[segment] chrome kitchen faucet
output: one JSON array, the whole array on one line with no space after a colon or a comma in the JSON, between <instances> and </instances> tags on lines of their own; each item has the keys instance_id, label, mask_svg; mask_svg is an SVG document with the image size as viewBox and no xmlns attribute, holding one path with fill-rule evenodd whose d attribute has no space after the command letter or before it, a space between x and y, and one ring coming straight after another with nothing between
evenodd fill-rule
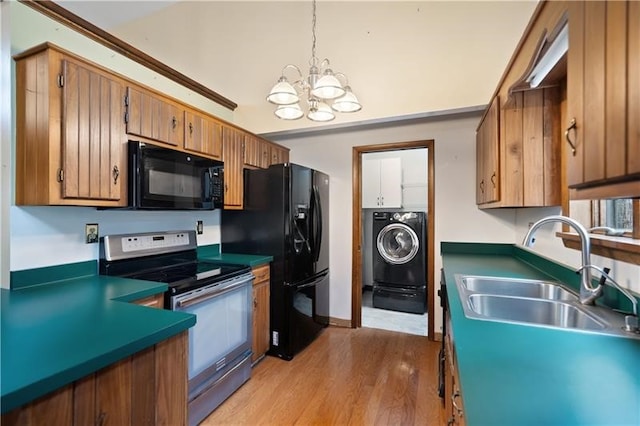
<instances>
[{"instance_id":1,"label":"chrome kitchen faucet","mask_svg":"<svg viewBox=\"0 0 640 426\"><path fill-rule=\"evenodd\" d=\"M618 284L608 273L608 269L603 269L590 263L590 241L587 230L577 221L565 216L556 215L543 218L532 225L525 237L523 243L524 247L531 247L535 240L533 237L538 228L547 223L558 222L566 224L574 228L577 232L581 240L581 248L582 266L576 271L581 274L580 297L581 304L593 304L596 299L602 295L602 285L608 282L615 288L631 301L633 309L633 315L625 315L625 331L638 332L640 329L640 322L638 318L637 301L629 292ZM594 288L591 284L591 269L598 271L601 275L600 284Z\"/></svg>"},{"instance_id":2,"label":"chrome kitchen faucet","mask_svg":"<svg viewBox=\"0 0 640 426\"><path fill-rule=\"evenodd\" d=\"M577 232L581 241L581 251L582 265L578 270L581 276L580 295L580 302L585 305L592 304L602 294L602 287L600 284L594 288L591 283L590 241L587 231L579 222L569 217L558 215L552 215L539 220L532 225L524 238L523 243L524 247L532 247L535 240L533 237L538 228L548 223L559 222L573 227Z\"/></svg>"}]
</instances>

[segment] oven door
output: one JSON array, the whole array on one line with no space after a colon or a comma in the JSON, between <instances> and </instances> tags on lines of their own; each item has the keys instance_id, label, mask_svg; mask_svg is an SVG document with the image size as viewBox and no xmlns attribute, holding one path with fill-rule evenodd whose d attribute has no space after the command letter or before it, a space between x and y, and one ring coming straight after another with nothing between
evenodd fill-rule
<instances>
[{"instance_id":1,"label":"oven door","mask_svg":"<svg viewBox=\"0 0 640 426\"><path fill-rule=\"evenodd\" d=\"M236 364L239 359L251 353L252 308L252 288L253 276L249 273L209 286L203 287L193 291L175 296L171 298L171 310L193 313L197 316L196 325L189 329L189 360L188 364L189 388L189 399L191 400L204 391Z\"/></svg>"},{"instance_id":2,"label":"oven door","mask_svg":"<svg viewBox=\"0 0 640 426\"><path fill-rule=\"evenodd\" d=\"M221 208L223 204L223 163L218 161L141 142L129 141L130 169L130 207L146 209L208 209Z\"/></svg>"}]
</instances>

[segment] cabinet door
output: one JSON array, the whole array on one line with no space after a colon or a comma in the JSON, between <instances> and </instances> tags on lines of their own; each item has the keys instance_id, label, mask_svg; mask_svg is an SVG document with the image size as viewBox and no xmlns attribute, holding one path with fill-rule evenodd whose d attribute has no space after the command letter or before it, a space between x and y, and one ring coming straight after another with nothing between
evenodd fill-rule
<instances>
[{"instance_id":1,"label":"cabinet door","mask_svg":"<svg viewBox=\"0 0 640 426\"><path fill-rule=\"evenodd\" d=\"M579 190L600 187L586 198L603 197L636 196L640 195L637 182L640 169L638 133L638 90L640 86L638 72L640 56L637 1L618 2L592 1L592 2L569 2L569 42L567 88L567 109L569 138L576 151L566 145L567 179L569 186ZM572 193L576 198L582 198L578 193Z\"/></svg>"},{"instance_id":2,"label":"cabinet door","mask_svg":"<svg viewBox=\"0 0 640 426\"><path fill-rule=\"evenodd\" d=\"M63 90L62 125L63 138L62 149L62 198L104 200L119 200L121 196L121 181L124 177L121 153L123 146L123 85L104 74L75 62L65 60L62 64L64 77Z\"/></svg>"},{"instance_id":3,"label":"cabinet door","mask_svg":"<svg viewBox=\"0 0 640 426\"><path fill-rule=\"evenodd\" d=\"M499 152L499 99L496 95L482 120L476 132L476 204L482 204L500 200Z\"/></svg>"},{"instance_id":4,"label":"cabinet door","mask_svg":"<svg viewBox=\"0 0 640 426\"><path fill-rule=\"evenodd\" d=\"M96 411L98 419L103 418L112 424L123 425L130 425L132 407L131 405L132 375L130 359L125 359L101 370L96 376Z\"/></svg>"},{"instance_id":5,"label":"cabinet door","mask_svg":"<svg viewBox=\"0 0 640 426\"><path fill-rule=\"evenodd\" d=\"M223 145L224 179L225 190L224 197L224 204L227 209L243 209L243 146L244 136L242 132L230 127L223 127Z\"/></svg>"},{"instance_id":6,"label":"cabinet door","mask_svg":"<svg viewBox=\"0 0 640 426\"><path fill-rule=\"evenodd\" d=\"M247 165L262 168L267 168L270 164L270 159L271 153L269 144L250 134L245 134L244 139L244 164Z\"/></svg>"},{"instance_id":7,"label":"cabinet door","mask_svg":"<svg viewBox=\"0 0 640 426\"><path fill-rule=\"evenodd\" d=\"M402 166L400 158L386 158L380 160L380 206L386 208L400 208L402 205Z\"/></svg>"},{"instance_id":8,"label":"cabinet door","mask_svg":"<svg viewBox=\"0 0 640 426\"><path fill-rule=\"evenodd\" d=\"M183 111L181 107L152 94L132 87L127 87L127 121L126 132L135 135L155 140L176 146L183 146L184 130Z\"/></svg>"},{"instance_id":9,"label":"cabinet door","mask_svg":"<svg viewBox=\"0 0 640 426\"><path fill-rule=\"evenodd\" d=\"M270 298L270 288L269 265L264 265L254 269L255 282L253 288L253 311L252 362L256 362L258 359L262 358L269 348L270 338L269 340L270 325L269 320Z\"/></svg>"},{"instance_id":10,"label":"cabinet door","mask_svg":"<svg viewBox=\"0 0 640 426\"><path fill-rule=\"evenodd\" d=\"M184 124L185 122L184 149L218 159L222 158L222 124L206 116L195 111L186 110Z\"/></svg>"},{"instance_id":11,"label":"cabinet door","mask_svg":"<svg viewBox=\"0 0 640 426\"><path fill-rule=\"evenodd\" d=\"M627 71L628 85L627 89L628 97L627 126L628 148L627 156L628 168L628 173L640 173L640 2L636 1L632 1L628 3L628 67Z\"/></svg>"},{"instance_id":12,"label":"cabinet door","mask_svg":"<svg viewBox=\"0 0 640 426\"><path fill-rule=\"evenodd\" d=\"M289 162L289 153L288 149L273 145L271 147L271 164L281 164Z\"/></svg>"},{"instance_id":13,"label":"cabinet door","mask_svg":"<svg viewBox=\"0 0 640 426\"><path fill-rule=\"evenodd\" d=\"M500 186L499 163L499 98L496 96L492 102L487 115L484 127L484 134L483 141L484 145L482 149L483 159L483 174L485 183L484 192L484 202L492 202L500 200Z\"/></svg>"},{"instance_id":14,"label":"cabinet door","mask_svg":"<svg viewBox=\"0 0 640 426\"><path fill-rule=\"evenodd\" d=\"M362 208L375 208L380 207L380 169L379 160L375 159L368 159L364 158L362 162Z\"/></svg>"}]
</instances>

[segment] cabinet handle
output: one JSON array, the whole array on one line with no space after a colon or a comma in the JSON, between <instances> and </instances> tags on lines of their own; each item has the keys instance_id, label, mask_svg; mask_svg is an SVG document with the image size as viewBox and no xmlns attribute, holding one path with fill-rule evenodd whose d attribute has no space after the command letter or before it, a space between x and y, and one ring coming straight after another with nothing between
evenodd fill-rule
<instances>
[{"instance_id":1,"label":"cabinet handle","mask_svg":"<svg viewBox=\"0 0 640 426\"><path fill-rule=\"evenodd\" d=\"M493 188L496 188L495 177L496 179L496 172L493 172L492 176L491 177L491 182L493 186Z\"/></svg>"},{"instance_id":2,"label":"cabinet handle","mask_svg":"<svg viewBox=\"0 0 640 426\"><path fill-rule=\"evenodd\" d=\"M570 132L573 128L574 131L577 127L576 119L574 118L573 117L568 128L566 129L565 134L565 138L567 142L570 146L571 147L573 156L577 155L576 154L576 148L575 143L571 141L570 136Z\"/></svg>"},{"instance_id":3,"label":"cabinet handle","mask_svg":"<svg viewBox=\"0 0 640 426\"><path fill-rule=\"evenodd\" d=\"M192 123L189 123L189 130L190 134L193 134L193 127Z\"/></svg>"},{"instance_id":4,"label":"cabinet handle","mask_svg":"<svg viewBox=\"0 0 640 426\"><path fill-rule=\"evenodd\" d=\"M96 426L100 426L104 425L106 417L107 417L107 413L101 411L96 419Z\"/></svg>"},{"instance_id":5,"label":"cabinet handle","mask_svg":"<svg viewBox=\"0 0 640 426\"><path fill-rule=\"evenodd\" d=\"M463 411L456 403L456 398L460 397L460 394L457 390L452 396L451 398L453 407L457 410L457 414L462 417Z\"/></svg>"},{"instance_id":6,"label":"cabinet handle","mask_svg":"<svg viewBox=\"0 0 640 426\"><path fill-rule=\"evenodd\" d=\"M172 127L174 130L177 126L177 120L175 116L173 116L172 119Z\"/></svg>"},{"instance_id":7,"label":"cabinet handle","mask_svg":"<svg viewBox=\"0 0 640 426\"><path fill-rule=\"evenodd\" d=\"M480 189L483 194L484 194L484 180L485 179L481 180L480 185Z\"/></svg>"},{"instance_id":8,"label":"cabinet handle","mask_svg":"<svg viewBox=\"0 0 640 426\"><path fill-rule=\"evenodd\" d=\"M114 165L113 169L112 170L113 181L114 185L117 184L118 179L120 174L119 169L117 165Z\"/></svg>"},{"instance_id":9,"label":"cabinet handle","mask_svg":"<svg viewBox=\"0 0 640 426\"><path fill-rule=\"evenodd\" d=\"M381 197L381 206L384 206L384 197Z\"/></svg>"},{"instance_id":10,"label":"cabinet handle","mask_svg":"<svg viewBox=\"0 0 640 426\"><path fill-rule=\"evenodd\" d=\"M254 298L253 300L253 304L254 308L256 308L258 304L257 299L258 298Z\"/></svg>"},{"instance_id":11,"label":"cabinet handle","mask_svg":"<svg viewBox=\"0 0 640 426\"><path fill-rule=\"evenodd\" d=\"M228 192L228 186L229 185L225 184L225 192Z\"/></svg>"}]
</instances>

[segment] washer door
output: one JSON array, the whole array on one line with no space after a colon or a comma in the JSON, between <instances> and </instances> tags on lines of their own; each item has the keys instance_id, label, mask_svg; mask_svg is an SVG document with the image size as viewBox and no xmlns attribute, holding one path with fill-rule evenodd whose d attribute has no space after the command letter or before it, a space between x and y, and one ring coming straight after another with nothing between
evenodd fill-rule
<instances>
[{"instance_id":1,"label":"washer door","mask_svg":"<svg viewBox=\"0 0 640 426\"><path fill-rule=\"evenodd\" d=\"M377 237L377 250L386 262L393 264L404 264L411 261L416 255L419 249L419 240L415 231L408 226L402 223L391 223L383 228L379 233Z\"/></svg>"}]
</instances>

